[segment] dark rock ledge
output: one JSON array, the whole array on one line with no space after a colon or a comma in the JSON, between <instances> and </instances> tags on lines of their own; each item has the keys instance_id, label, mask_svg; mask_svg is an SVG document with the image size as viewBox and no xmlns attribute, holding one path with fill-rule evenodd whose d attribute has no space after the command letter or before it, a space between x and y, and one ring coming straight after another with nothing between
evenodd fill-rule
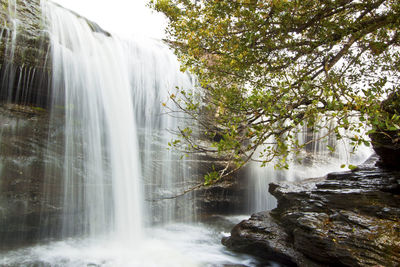
<instances>
[{"instance_id":1,"label":"dark rock ledge","mask_svg":"<svg viewBox=\"0 0 400 267\"><path fill-rule=\"evenodd\" d=\"M380 169L371 165L363 165L353 172L329 173L326 178L308 180L298 184L270 184L269 191L278 199L278 207L270 212L263 212L252 215L250 219L243 221L234 227L231 232L231 236L222 240L224 245L233 250L252 254L268 260L273 260L291 266L400 266L400 172Z\"/></svg>"}]
</instances>

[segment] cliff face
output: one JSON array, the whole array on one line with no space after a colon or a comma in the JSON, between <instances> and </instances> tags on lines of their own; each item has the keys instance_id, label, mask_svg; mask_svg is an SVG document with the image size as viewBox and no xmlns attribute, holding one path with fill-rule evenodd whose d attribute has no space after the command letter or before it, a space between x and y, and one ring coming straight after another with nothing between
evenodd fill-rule
<instances>
[{"instance_id":1,"label":"cliff face","mask_svg":"<svg viewBox=\"0 0 400 267\"><path fill-rule=\"evenodd\" d=\"M250 253L266 259L272 259L289 265L308 266L398 266L400 262L400 172L381 169L373 166L362 166L354 172L332 173L325 179L310 180L299 184L270 184L270 192L278 199L278 207L270 212L266 212L253 215L250 219L242 222L233 228L230 237L223 240L224 244L234 250Z\"/></svg>"},{"instance_id":2,"label":"cliff face","mask_svg":"<svg viewBox=\"0 0 400 267\"><path fill-rule=\"evenodd\" d=\"M44 179L47 159L45 159L46 143L49 131L49 116L45 110L37 107L47 107L49 96L48 90L49 86L50 68L48 61L49 39L44 27L41 8L39 0L0 0L0 160L0 248L22 243L27 243L38 238L41 234L39 227L42 215L57 212L57 208L45 204L46 200L44 191L45 183Z\"/></svg>"},{"instance_id":3,"label":"cliff face","mask_svg":"<svg viewBox=\"0 0 400 267\"><path fill-rule=\"evenodd\" d=\"M48 108L51 104L51 67L52 60L50 54L51 47L49 34L46 28L46 20L42 10L40 0L0 0L0 102L7 103L15 103L24 105ZM92 30L103 34L109 36L111 35L102 29L95 23L84 18L81 19L85 19ZM76 16L80 17L77 13Z\"/></svg>"},{"instance_id":4,"label":"cliff face","mask_svg":"<svg viewBox=\"0 0 400 267\"><path fill-rule=\"evenodd\" d=\"M9 102L46 107L49 101L50 65L48 61L49 43L49 39L44 27L44 23L40 4L40 0L0 0L0 30L1 34L0 51L0 62L1 66L0 73L0 100L3 102Z\"/></svg>"},{"instance_id":5,"label":"cliff face","mask_svg":"<svg viewBox=\"0 0 400 267\"><path fill-rule=\"evenodd\" d=\"M51 68L50 41L41 7L40 0L0 0L0 249L5 249L59 236L62 232L61 227L62 219L65 214L62 209L64 196L62 176L63 172L64 148L63 118L49 113L51 102ZM87 21L93 30L104 34L109 35L94 23ZM61 110L61 115L63 107L55 107Z\"/></svg>"},{"instance_id":6,"label":"cliff face","mask_svg":"<svg viewBox=\"0 0 400 267\"><path fill-rule=\"evenodd\" d=\"M50 126L48 113L42 109L12 104L0 105L0 217L0 248L9 248L14 245L27 244L53 235L52 230L56 231L61 223L62 183L57 173L62 173L63 145L62 135L59 130L62 129L61 125L54 125ZM53 136L52 140L58 140L58 143L52 143L50 147L47 143L49 135Z\"/></svg>"}]
</instances>

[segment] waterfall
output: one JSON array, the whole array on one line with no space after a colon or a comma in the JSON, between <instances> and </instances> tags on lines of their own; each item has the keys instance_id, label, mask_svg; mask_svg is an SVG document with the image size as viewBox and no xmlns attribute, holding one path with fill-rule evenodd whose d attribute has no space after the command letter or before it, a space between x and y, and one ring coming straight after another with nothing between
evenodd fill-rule
<instances>
[{"instance_id":1,"label":"waterfall","mask_svg":"<svg viewBox=\"0 0 400 267\"><path fill-rule=\"evenodd\" d=\"M270 210L276 207L276 199L268 193L268 187L270 183L274 183L287 181L292 182L299 182L305 179L314 178L321 178L331 172L343 171L344 169L340 166L350 164L355 165L363 163L373 152L371 148L363 145L353 152L351 141L347 138L337 139L335 134L329 134L329 130L336 125L332 119L320 119L319 126L323 128L316 132L305 125L297 135L299 144L306 144L302 152L297 156L289 155L289 169L285 170L274 169L274 161L261 168L259 163L252 162L245 172L249 177L248 192L249 212L257 212L266 210ZM349 136L350 132L341 129L340 131L342 136ZM328 144L332 149L328 150Z\"/></svg>"},{"instance_id":2,"label":"waterfall","mask_svg":"<svg viewBox=\"0 0 400 267\"><path fill-rule=\"evenodd\" d=\"M196 158L181 158L183 153L167 149L167 143L175 137L171 130L185 123L185 119L172 116L163 106L175 89L193 89L196 83L193 77L180 71L179 63L168 46L162 42L134 36L131 40L121 39L104 31L95 24L49 1L42 1L43 18L31 20L35 27L22 23L19 6L37 18L41 12L31 10L40 0L7 0L8 21L4 23L0 37L0 56L6 60L1 63L0 77L1 89L0 160L0 225L11 230L0 231L0 239L15 240L18 245L34 241L33 245L13 250L12 244L1 243L9 252L0 252L0 266L9 266L237 266L259 266L257 260L225 250L220 243L222 235L239 217L209 218L207 223L187 224L196 220L194 192L174 198L198 182L196 175L211 164L206 158L198 168ZM348 144L337 146L335 153L325 150L326 144L319 142L308 145L301 164L294 163L289 171L276 171L271 164L261 169L258 164L250 165L245 175L249 177L249 213L275 207L275 200L267 194L268 183L283 180L295 181L324 175L330 171L340 170L339 165L347 162ZM304 130L299 138L301 144L326 133ZM354 158L353 164L360 162L371 152L364 147ZM218 194L219 188L204 193L205 202L208 194ZM44 48L30 54L31 49L39 46L43 43ZM333 137L328 141L332 146L339 142ZM39 31L32 34L25 28L35 28ZM227 192L222 189L222 203ZM48 39L50 48L47 52Z\"/></svg>"},{"instance_id":3,"label":"waterfall","mask_svg":"<svg viewBox=\"0 0 400 267\"><path fill-rule=\"evenodd\" d=\"M143 224L148 221L144 217L158 217L160 222L166 222L176 218L177 201L170 201L157 210L145 203L145 199L154 194L154 190L168 191L172 196L177 185L183 183L189 168L183 163L178 162L178 156L166 150L165 144L172 136L166 130L177 125L177 120L171 117L162 116L161 103L168 98L168 91L172 91L177 86L191 88L192 82L191 77L180 72L178 63L169 49L160 42L138 38L131 40L122 40L103 32L94 32L89 22L56 5L47 2L43 4L49 27L53 76L52 89L53 93L52 108L53 123L59 123L60 117L65 120L64 153L63 172L64 188L62 233L64 237L82 234L92 237L111 235L119 240L133 241L140 239L143 234ZM193 213L189 204L180 215L187 216Z\"/></svg>"}]
</instances>

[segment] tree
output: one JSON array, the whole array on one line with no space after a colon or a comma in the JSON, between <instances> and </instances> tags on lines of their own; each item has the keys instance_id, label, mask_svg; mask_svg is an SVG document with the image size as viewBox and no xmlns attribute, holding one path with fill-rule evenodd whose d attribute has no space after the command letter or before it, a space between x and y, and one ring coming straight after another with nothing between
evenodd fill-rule
<instances>
[{"instance_id":1,"label":"tree","mask_svg":"<svg viewBox=\"0 0 400 267\"><path fill-rule=\"evenodd\" d=\"M389 114L381 106L381 101L390 95L399 94L400 47L400 0L205 0L201 1L185 0L151 0L150 6L166 15L169 20L167 31L169 40L174 46L176 53L183 65L183 70L188 70L197 76L202 89L198 94L182 90L170 97L182 111L201 124L200 134L194 134L191 128L180 129L180 139L172 143L176 146L183 145L186 150L215 154L228 160L226 167L209 174L206 178L208 183L237 169L251 159L260 158L264 164L277 158L279 167L287 167L287 157L289 153L298 153L307 144L297 141L297 134L305 124L317 131L327 126L318 123L323 118L330 118L337 124L328 130L339 138L343 137L342 129L347 129L353 133L351 137L355 146L370 142L359 133L368 127L373 127L369 132L387 130L396 131L400 129L400 119L398 111ZM200 142L201 136L206 136L212 143Z\"/></svg>"}]
</instances>

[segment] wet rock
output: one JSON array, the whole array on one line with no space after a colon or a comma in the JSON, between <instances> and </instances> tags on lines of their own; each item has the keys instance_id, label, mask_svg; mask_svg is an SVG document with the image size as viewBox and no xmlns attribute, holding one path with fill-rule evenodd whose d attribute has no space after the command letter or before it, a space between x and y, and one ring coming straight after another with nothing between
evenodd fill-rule
<instances>
[{"instance_id":1,"label":"wet rock","mask_svg":"<svg viewBox=\"0 0 400 267\"><path fill-rule=\"evenodd\" d=\"M244 200L246 195L246 188L244 184L238 179L225 179L225 180L213 185L212 185L196 190L196 201L197 213L205 215L216 214L236 214L246 211L246 204Z\"/></svg>"},{"instance_id":2,"label":"wet rock","mask_svg":"<svg viewBox=\"0 0 400 267\"><path fill-rule=\"evenodd\" d=\"M400 169L400 164L399 166L398 160L400 157L400 139L399 135L400 131L387 131L385 132L377 132L369 135L372 141L373 147L375 151L381 158L378 163L381 167L385 168L396 169Z\"/></svg>"},{"instance_id":3,"label":"wet rock","mask_svg":"<svg viewBox=\"0 0 400 267\"><path fill-rule=\"evenodd\" d=\"M50 46L48 34L44 27L45 25L39 0L22 1L22 0L15 1L1 0L0 11L0 19L3 23L0 24L1 39L0 46L0 101L39 106L46 107L49 103L50 68L51 68L48 56Z\"/></svg>"},{"instance_id":4,"label":"wet rock","mask_svg":"<svg viewBox=\"0 0 400 267\"><path fill-rule=\"evenodd\" d=\"M53 203L61 203L63 194L61 187L62 183L56 175L51 175L50 169L55 173L61 173L60 167L49 154L62 159L62 139L59 144L51 144L54 151L50 153L47 143L49 134L53 135L57 133L57 129L49 127L49 120L47 112L42 109L16 105L2 105L0 109L0 215L0 248L4 248L31 242L49 236L50 232L56 232L61 220L61 208Z\"/></svg>"},{"instance_id":5,"label":"wet rock","mask_svg":"<svg viewBox=\"0 0 400 267\"><path fill-rule=\"evenodd\" d=\"M272 259L287 264L291 262L300 266L399 266L400 259L400 172L380 169L376 167L364 166L353 172L331 173L324 179L314 179L296 184L271 184L269 190L278 200L278 207L269 214L263 213L255 214L248 220L242 222L233 229L229 238L222 240L224 244L235 250L250 253L266 259Z\"/></svg>"},{"instance_id":6,"label":"wet rock","mask_svg":"<svg viewBox=\"0 0 400 267\"><path fill-rule=\"evenodd\" d=\"M226 237L222 239L222 244L233 250L254 255L263 258L280 262L290 266L296 266L292 259L293 258L299 258L301 255L290 246L288 246L288 236L270 217L269 211L252 215L250 219L241 222L232 229L230 237Z\"/></svg>"},{"instance_id":7,"label":"wet rock","mask_svg":"<svg viewBox=\"0 0 400 267\"><path fill-rule=\"evenodd\" d=\"M399 159L400 157L400 130L393 130L381 129L377 128L374 133L370 134L371 142L375 151L380 158L378 162L379 165L384 168L395 169L400 169ZM390 94L387 99L382 102L381 106L382 112L385 112L391 117L400 113L400 92L395 92Z\"/></svg>"},{"instance_id":8,"label":"wet rock","mask_svg":"<svg viewBox=\"0 0 400 267\"><path fill-rule=\"evenodd\" d=\"M241 173L236 173L224 178L216 183L196 190L195 195L197 214L203 215L222 214L241 214L247 210L247 181L242 177ZM225 162L218 161L217 159L209 157L203 157L196 161L200 182L204 181L204 175L216 169L225 168Z\"/></svg>"},{"instance_id":9,"label":"wet rock","mask_svg":"<svg viewBox=\"0 0 400 267\"><path fill-rule=\"evenodd\" d=\"M43 14L40 0L18 0L14 1L0 0L0 102L5 103L15 103L25 105L32 105L45 108L51 104L51 78L52 64L51 56L50 37L46 28L46 19ZM95 23L84 18L75 13L73 13L85 20L93 31L109 36L112 36Z\"/></svg>"}]
</instances>

